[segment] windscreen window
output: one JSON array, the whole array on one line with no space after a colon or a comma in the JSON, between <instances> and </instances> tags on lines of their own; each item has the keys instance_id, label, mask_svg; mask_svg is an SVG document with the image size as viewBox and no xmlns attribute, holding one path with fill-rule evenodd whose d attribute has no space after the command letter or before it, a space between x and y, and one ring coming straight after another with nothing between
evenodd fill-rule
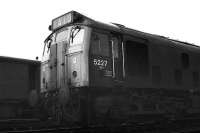
<instances>
[{"instance_id":1,"label":"windscreen window","mask_svg":"<svg viewBox=\"0 0 200 133\"><path fill-rule=\"evenodd\" d=\"M69 34L69 30L65 30L60 32L59 32L56 37L56 42L58 42L67 41L68 35Z\"/></svg>"},{"instance_id":2,"label":"windscreen window","mask_svg":"<svg viewBox=\"0 0 200 133\"><path fill-rule=\"evenodd\" d=\"M99 33L94 33L92 34L91 43L91 53L94 55L106 56L107 58L110 54L109 47L109 39L108 35Z\"/></svg>"},{"instance_id":3,"label":"windscreen window","mask_svg":"<svg viewBox=\"0 0 200 133\"><path fill-rule=\"evenodd\" d=\"M47 40L49 41L46 41L44 45L43 54L42 58L43 62L48 61L50 57L50 46L51 48L53 38L52 37Z\"/></svg>"},{"instance_id":4,"label":"windscreen window","mask_svg":"<svg viewBox=\"0 0 200 133\"><path fill-rule=\"evenodd\" d=\"M74 28L71 30L71 34L70 37L71 35L70 40L70 46L72 46L83 43L84 35L84 31L86 31L82 28Z\"/></svg>"}]
</instances>

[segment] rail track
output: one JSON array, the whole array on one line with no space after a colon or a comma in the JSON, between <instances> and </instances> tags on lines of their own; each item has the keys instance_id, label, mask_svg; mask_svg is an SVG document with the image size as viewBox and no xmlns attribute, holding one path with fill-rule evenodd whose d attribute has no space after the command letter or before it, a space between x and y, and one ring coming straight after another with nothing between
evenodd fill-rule
<instances>
[{"instance_id":1,"label":"rail track","mask_svg":"<svg viewBox=\"0 0 200 133\"><path fill-rule=\"evenodd\" d=\"M117 125L111 126L101 126L81 127L77 127L69 128L69 127L50 124L49 122L43 122L36 120L20 120L22 122L19 122L19 120L6 121L4 121L8 124L12 124L8 126L2 125L2 121L0 121L1 132L18 133L81 133L110 133L160 133L193 133L200 132L200 119L185 119L183 120L175 120L151 122L146 123L124 124L116 126ZM5 126L3 129L1 126Z\"/></svg>"}]
</instances>

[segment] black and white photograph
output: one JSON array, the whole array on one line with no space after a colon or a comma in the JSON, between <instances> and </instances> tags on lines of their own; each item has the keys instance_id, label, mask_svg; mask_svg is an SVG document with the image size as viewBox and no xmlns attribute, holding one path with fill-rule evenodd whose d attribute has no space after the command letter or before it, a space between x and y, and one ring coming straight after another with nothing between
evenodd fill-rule
<instances>
[{"instance_id":1,"label":"black and white photograph","mask_svg":"<svg viewBox=\"0 0 200 133\"><path fill-rule=\"evenodd\" d=\"M200 132L200 10L200 1L196 0L148 0L126 0L122 1L112 0L8 0L4 1L0 1L0 60L0 132L7 133L196 133Z\"/></svg>"}]
</instances>

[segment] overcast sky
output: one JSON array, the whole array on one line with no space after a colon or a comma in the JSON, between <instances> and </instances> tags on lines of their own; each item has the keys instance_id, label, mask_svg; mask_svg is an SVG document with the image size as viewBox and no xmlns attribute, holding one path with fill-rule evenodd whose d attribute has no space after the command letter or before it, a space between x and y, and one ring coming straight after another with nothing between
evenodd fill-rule
<instances>
[{"instance_id":1,"label":"overcast sky","mask_svg":"<svg viewBox=\"0 0 200 133\"><path fill-rule=\"evenodd\" d=\"M50 34L48 27L52 19L63 14L73 10L77 11L96 20L104 22L112 22L119 23L131 28L150 33L164 36L200 45L200 0L128 0L80 0L0 0L0 56L9 56L30 59L34 59L37 55L41 60L44 39Z\"/></svg>"}]
</instances>

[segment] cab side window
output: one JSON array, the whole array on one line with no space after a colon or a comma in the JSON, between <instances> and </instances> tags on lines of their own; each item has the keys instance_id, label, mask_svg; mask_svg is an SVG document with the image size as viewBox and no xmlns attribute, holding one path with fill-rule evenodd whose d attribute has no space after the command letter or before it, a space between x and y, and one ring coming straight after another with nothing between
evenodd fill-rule
<instances>
[{"instance_id":1,"label":"cab side window","mask_svg":"<svg viewBox=\"0 0 200 133\"><path fill-rule=\"evenodd\" d=\"M99 33L93 33L91 39L91 53L94 55L106 56L106 57L110 56L109 45L109 39L108 35Z\"/></svg>"}]
</instances>

